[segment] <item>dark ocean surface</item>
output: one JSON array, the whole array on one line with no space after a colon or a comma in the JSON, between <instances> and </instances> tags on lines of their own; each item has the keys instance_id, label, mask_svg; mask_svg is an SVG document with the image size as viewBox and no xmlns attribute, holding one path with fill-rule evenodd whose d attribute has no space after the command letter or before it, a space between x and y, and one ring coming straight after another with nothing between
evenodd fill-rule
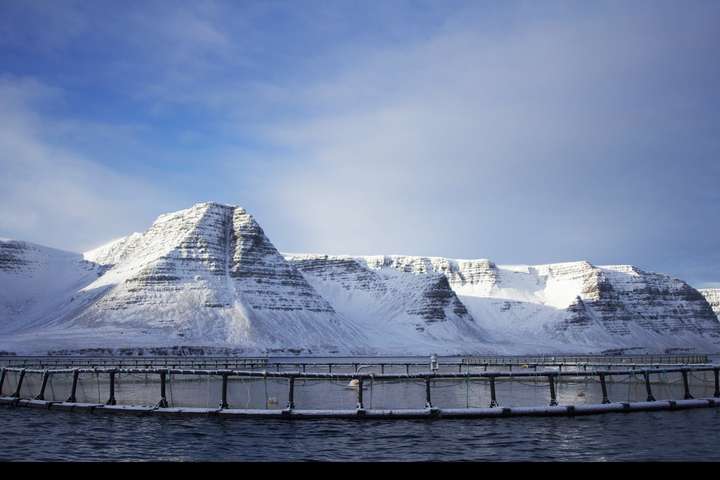
<instances>
[{"instance_id":1,"label":"dark ocean surface","mask_svg":"<svg viewBox=\"0 0 720 480\"><path fill-rule=\"evenodd\" d=\"M140 417L108 414L35 410L24 408L0 407L0 423L3 429L4 446L0 451L0 460L33 461L130 461L165 460L204 461L375 461L480 460L484 461L555 460L567 461L680 460L720 460L716 437L720 424L720 410L714 409L601 415L571 418L562 417L465 420L396 420L390 421L246 419Z\"/></svg>"}]
</instances>

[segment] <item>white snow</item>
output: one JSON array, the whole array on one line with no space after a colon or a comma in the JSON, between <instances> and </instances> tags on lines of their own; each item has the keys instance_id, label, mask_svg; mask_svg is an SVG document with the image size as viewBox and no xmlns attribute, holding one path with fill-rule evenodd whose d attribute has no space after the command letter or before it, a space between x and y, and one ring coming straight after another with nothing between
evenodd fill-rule
<instances>
[{"instance_id":1,"label":"white snow","mask_svg":"<svg viewBox=\"0 0 720 480\"><path fill-rule=\"evenodd\" d=\"M17 263L14 268L0 268L0 328L7 332L28 328L42 324L44 319L65 310L73 310L73 295L81 288L96 279L101 271L98 267L83 260L82 255L50 248L26 242L18 242L3 239L0 243L0 252L7 252L12 244Z\"/></svg>"}]
</instances>

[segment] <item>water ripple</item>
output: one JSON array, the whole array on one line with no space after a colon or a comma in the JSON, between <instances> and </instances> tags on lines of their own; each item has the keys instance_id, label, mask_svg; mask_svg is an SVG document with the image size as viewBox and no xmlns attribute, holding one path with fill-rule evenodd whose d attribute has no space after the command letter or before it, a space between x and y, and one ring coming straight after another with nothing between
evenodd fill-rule
<instances>
[{"instance_id":1,"label":"water ripple","mask_svg":"<svg viewBox=\"0 0 720 480\"><path fill-rule=\"evenodd\" d=\"M360 422L337 420L286 421L282 420L141 417L0 408L0 422L13 439L0 450L0 460L31 460L136 461L159 460L218 461L233 460L256 461L300 460L311 461L388 461L456 460L515 461L583 460L604 461L635 460L720 460L720 455L713 442L720 420L718 410L700 410L622 414L575 418L526 418L458 420L371 420Z\"/></svg>"}]
</instances>

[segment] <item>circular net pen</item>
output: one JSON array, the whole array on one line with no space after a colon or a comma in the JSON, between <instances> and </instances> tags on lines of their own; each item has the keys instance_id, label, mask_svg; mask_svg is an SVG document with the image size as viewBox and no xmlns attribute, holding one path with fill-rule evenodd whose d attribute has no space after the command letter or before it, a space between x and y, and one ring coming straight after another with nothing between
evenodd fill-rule
<instances>
[{"instance_id":1,"label":"circular net pen","mask_svg":"<svg viewBox=\"0 0 720 480\"><path fill-rule=\"evenodd\" d=\"M144 368L78 368L50 369L2 368L0 372L0 403L13 406L123 413L179 415L190 414L248 417L314 418L321 417L366 418L414 418L437 417L456 418L531 415L572 415L649 410L670 410L720 406L719 365L706 365L677 367L593 369L515 368L449 368L407 373L400 364L389 367L352 364L332 367L325 365L305 365L294 370L259 370Z\"/></svg>"}]
</instances>

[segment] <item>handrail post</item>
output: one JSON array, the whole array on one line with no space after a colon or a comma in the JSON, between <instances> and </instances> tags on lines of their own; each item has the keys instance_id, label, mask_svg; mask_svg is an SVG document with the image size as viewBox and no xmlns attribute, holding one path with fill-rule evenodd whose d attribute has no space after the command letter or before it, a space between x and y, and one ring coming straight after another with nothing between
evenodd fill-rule
<instances>
[{"instance_id":1,"label":"handrail post","mask_svg":"<svg viewBox=\"0 0 720 480\"><path fill-rule=\"evenodd\" d=\"M691 394L689 389L688 374L687 370L682 369L682 373L684 390L684 399L692 399L694 398Z\"/></svg>"},{"instance_id":2,"label":"handrail post","mask_svg":"<svg viewBox=\"0 0 720 480\"><path fill-rule=\"evenodd\" d=\"M720 369L716 368L715 370L714 368L714 380L715 388L714 395L715 399L720 397ZM0 385L1 387L1 382Z\"/></svg>"},{"instance_id":3,"label":"handrail post","mask_svg":"<svg viewBox=\"0 0 720 480\"><path fill-rule=\"evenodd\" d=\"M223 372L222 377L222 387L221 398L220 409L227 409L229 405L227 400L228 382L228 374Z\"/></svg>"},{"instance_id":4,"label":"handrail post","mask_svg":"<svg viewBox=\"0 0 720 480\"><path fill-rule=\"evenodd\" d=\"M602 403L605 404L609 404L610 402L608 398L607 385L606 386L605 375L601 373L599 375L599 379L601 387L602 393Z\"/></svg>"},{"instance_id":5,"label":"handrail post","mask_svg":"<svg viewBox=\"0 0 720 480\"><path fill-rule=\"evenodd\" d=\"M110 379L110 389L108 401L105 403L108 405L116 405L115 392L115 376L116 372L114 369L109 371Z\"/></svg>"},{"instance_id":6,"label":"handrail post","mask_svg":"<svg viewBox=\"0 0 720 480\"><path fill-rule=\"evenodd\" d=\"M491 400L489 405L491 408L498 407L499 405L496 398L495 380L495 376L493 375L494 376L490 376L490 386Z\"/></svg>"},{"instance_id":7,"label":"handrail post","mask_svg":"<svg viewBox=\"0 0 720 480\"><path fill-rule=\"evenodd\" d=\"M5 380L6 374L6 369L4 366L0 371L0 396L2 396L2 388Z\"/></svg>"},{"instance_id":8,"label":"handrail post","mask_svg":"<svg viewBox=\"0 0 720 480\"><path fill-rule=\"evenodd\" d=\"M649 377L649 373L646 371L643 373L644 377L647 396L647 401L650 402L656 401L655 397L653 395L651 390L651 386Z\"/></svg>"},{"instance_id":9,"label":"handrail post","mask_svg":"<svg viewBox=\"0 0 720 480\"><path fill-rule=\"evenodd\" d=\"M68 403L76 403L76 393L78 381L79 373L78 369L77 368L73 370L73 377L71 391L70 395L66 401Z\"/></svg>"},{"instance_id":10,"label":"handrail post","mask_svg":"<svg viewBox=\"0 0 720 480\"><path fill-rule=\"evenodd\" d=\"M18 380L16 391L10 396L18 399L20 396L21 389L25 374L25 369L23 368L20 372L20 374Z\"/></svg>"},{"instance_id":11,"label":"handrail post","mask_svg":"<svg viewBox=\"0 0 720 480\"><path fill-rule=\"evenodd\" d=\"M429 376L425 378L426 395L426 399L425 408L431 409L433 408L431 398L431 391L430 378Z\"/></svg>"},{"instance_id":12,"label":"handrail post","mask_svg":"<svg viewBox=\"0 0 720 480\"><path fill-rule=\"evenodd\" d=\"M49 376L50 376L50 372L46 369L43 373L41 388L39 394L35 396L35 400L44 400L44 394Z\"/></svg>"},{"instance_id":13,"label":"handrail post","mask_svg":"<svg viewBox=\"0 0 720 480\"><path fill-rule=\"evenodd\" d=\"M363 377L359 377L358 380L357 402L358 403L356 407L358 411L360 411L364 410L363 397L363 384L364 380Z\"/></svg>"},{"instance_id":14,"label":"handrail post","mask_svg":"<svg viewBox=\"0 0 720 480\"><path fill-rule=\"evenodd\" d=\"M557 406L558 404L556 397L556 393L555 386L554 377L552 374L547 376L548 378L551 398L550 399L550 406Z\"/></svg>"},{"instance_id":15,"label":"handrail post","mask_svg":"<svg viewBox=\"0 0 720 480\"><path fill-rule=\"evenodd\" d=\"M288 380L289 380L288 402L287 409L287 410L291 410L295 408L294 397L294 390L295 378L294 376L290 376Z\"/></svg>"},{"instance_id":16,"label":"handrail post","mask_svg":"<svg viewBox=\"0 0 720 480\"><path fill-rule=\"evenodd\" d=\"M166 382L167 370L160 370L160 394L161 398L157 406L159 408L168 408L168 403L166 397Z\"/></svg>"}]
</instances>

